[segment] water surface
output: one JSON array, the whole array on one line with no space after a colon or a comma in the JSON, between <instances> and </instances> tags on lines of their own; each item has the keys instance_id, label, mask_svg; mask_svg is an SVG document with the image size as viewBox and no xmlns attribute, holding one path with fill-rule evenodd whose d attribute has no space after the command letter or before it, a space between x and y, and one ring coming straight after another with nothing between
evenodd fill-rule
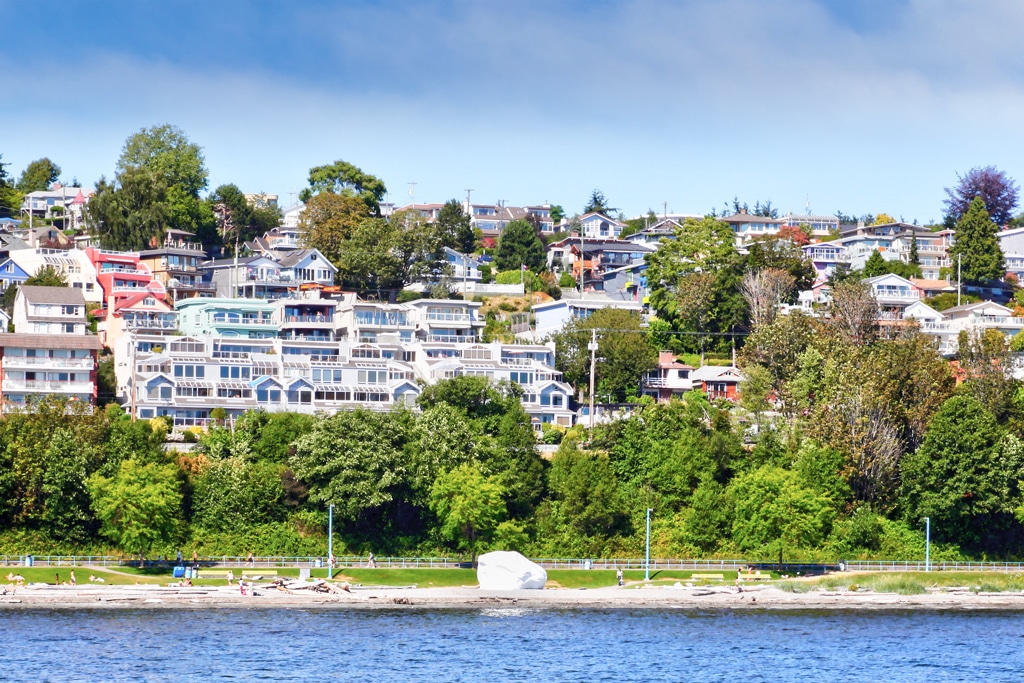
<instances>
[{"instance_id":1,"label":"water surface","mask_svg":"<svg viewBox=\"0 0 1024 683\"><path fill-rule=\"evenodd\" d=\"M834 681L942 682L953 681L1018 682L1024 680L1024 612L858 611L758 611L525 609L505 608L482 610L153 609L0 610L3 679L21 681L396 681L400 683L476 681L726 681L730 683Z\"/></svg>"}]
</instances>

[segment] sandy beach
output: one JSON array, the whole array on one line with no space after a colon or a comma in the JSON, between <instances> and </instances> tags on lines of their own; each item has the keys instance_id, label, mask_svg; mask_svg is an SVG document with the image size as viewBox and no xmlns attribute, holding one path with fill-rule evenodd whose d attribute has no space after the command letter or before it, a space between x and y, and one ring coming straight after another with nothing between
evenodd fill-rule
<instances>
[{"instance_id":1,"label":"sandy beach","mask_svg":"<svg viewBox=\"0 0 1024 683\"><path fill-rule=\"evenodd\" d=\"M474 587L452 588L431 588L353 587L351 592L319 593L307 590L285 591L269 585L256 584L256 595L241 595L237 588L226 587L110 586L93 585L71 586L30 585L21 587L5 586L8 594L0 596L0 609L46 608L51 609L76 608L279 608L302 607L371 609L388 608L486 609L507 607L571 609L645 608L710 609L899 609L1009 610L1024 609L1024 593L975 593L965 590L935 591L920 595L901 595L896 593L817 591L795 593L768 586L747 587L741 594L731 587L660 587L486 591Z\"/></svg>"}]
</instances>

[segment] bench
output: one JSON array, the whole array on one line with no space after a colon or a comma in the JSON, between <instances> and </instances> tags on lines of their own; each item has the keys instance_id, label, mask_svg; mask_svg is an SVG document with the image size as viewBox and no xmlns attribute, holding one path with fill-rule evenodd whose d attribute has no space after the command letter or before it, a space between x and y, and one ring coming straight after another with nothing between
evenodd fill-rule
<instances>
[{"instance_id":1,"label":"bench","mask_svg":"<svg viewBox=\"0 0 1024 683\"><path fill-rule=\"evenodd\" d=\"M274 577L278 576L277 570L261 570L251 569L249 570L245 570L241 573L243 577L252 577L257 576L270 577Z\"/></svg>"},{"instance_id":2,"label":"bench","mask_svg":"<svg viewBox=\"0 0 1024 683\"><path fill-rule=\"evenodd\" d=\"M740 573L740 578L744 581L768 581L772 578L770 574L763 574L759 571L752 574Z\"/></svg>"},{"instance_id":3,"label":"bench","mask_svg":"<svg viewBox=\"0 0 1024 683\"><path fill-rule=\"evenodd\" d=\"M724 574L718 574L693 573L690 578L696 580L724 580Z\"/></svg>"}]
</instances>

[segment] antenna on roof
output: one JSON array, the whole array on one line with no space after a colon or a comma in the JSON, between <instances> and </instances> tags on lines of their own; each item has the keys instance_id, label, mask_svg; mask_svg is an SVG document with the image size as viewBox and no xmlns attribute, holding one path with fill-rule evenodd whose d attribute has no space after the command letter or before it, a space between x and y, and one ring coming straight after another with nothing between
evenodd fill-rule
<instances>
[{"instance_id":1,"label":"antenna on roof","mask_svg":"<svg viewBox=\"0 0 1024 683\"><path fill-rule=\"evenodd\" d=\"M809 194L805 195L805 215L809 216L810 214L811 216L809 205Z\"/></svg>"}]
</instances>

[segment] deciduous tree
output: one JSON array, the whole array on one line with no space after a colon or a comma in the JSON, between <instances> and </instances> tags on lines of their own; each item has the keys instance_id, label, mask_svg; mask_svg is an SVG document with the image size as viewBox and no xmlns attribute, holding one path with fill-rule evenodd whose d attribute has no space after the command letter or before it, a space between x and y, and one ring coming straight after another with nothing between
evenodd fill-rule
<instances>
[{"instance_id":1,"label":"deciduous tree","mask_svg":"<svg viewBox=\"0 0 1024 683\"><path fill-rule=\"evenodd\" d=\"M314 195L325 192L331 192L338 195L359 198L373 215L380 216L380 202L386 194L386 187L383 181L348 162L339 159L332 164L319 166L311 168L309 174L309 187L300 193L300 199L306 203Z\"/></svg>"},{"instance_id":2,"label":"deciduous tree","mask_svg":"<svg viewBox=\"0 0 1024 683\"><path fill-rule=\"evenodd\" d=\"M45 157L31 162L22 173L17 184L17 189L24 193L47 190L57 181L61 173L61 168L49 159Z\"/></svg>"},{"instance_id":3,"label":"deciduous tree","mask_svg":"<svg viewBox=\"0 0 1024 683\"><path fill-rule=\"evenodd\" d=\"M443 537L470 551L472 560L476 560L478 544L488 538L505 516L502 488L496 477L486 477L476 465L464 464L438 477L430 492L430 508L441 522L440 532Z\"/></svg>"},{"instance_id":4,"label":"deciduous tree","mask_svg":"<svg viewBox=\"0 0 1024 683\"><path fill-rule=\"evenodd\" d=\"M957 174L957 184L951 188L945 188L947 198L944 202L947 213L947 223L950 228L960 221L968 211L975 198L980 198L991 219L999 226L1007 225L1013 217L1013 212L1018 204L1018 186L1013 179L993 166L973 168L963 175Z\"/></svg>"}]
</instances>

